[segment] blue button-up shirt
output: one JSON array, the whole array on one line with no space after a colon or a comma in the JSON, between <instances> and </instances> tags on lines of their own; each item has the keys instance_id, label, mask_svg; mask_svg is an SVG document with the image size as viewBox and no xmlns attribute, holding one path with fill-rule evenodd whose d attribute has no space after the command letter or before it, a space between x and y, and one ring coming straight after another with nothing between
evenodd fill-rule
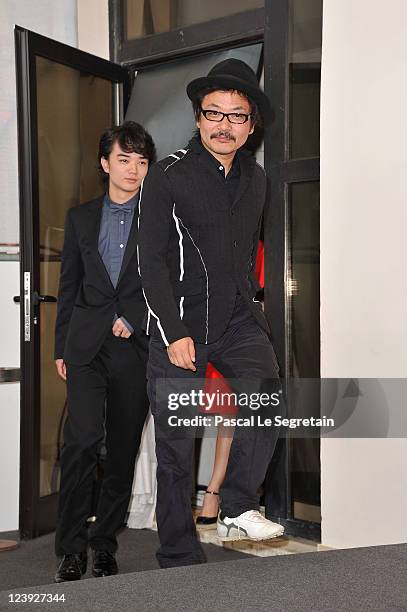
<instances>
[{"instance_id":1,"label":"blue button-up shirt","mask_svg":"<svg viewBox=\"0 0 407 612\"><path fill-rule=\"evenodd\" d=\"M104 198L98 244L98 250L114 287L116 287L119 277L126 247L135 211L139 198L139 192L124 204L117 204L112 201L107 193ZM134 331L131 325L122 316L121 319L132 333Z\"/></svg>"}]
</instances>

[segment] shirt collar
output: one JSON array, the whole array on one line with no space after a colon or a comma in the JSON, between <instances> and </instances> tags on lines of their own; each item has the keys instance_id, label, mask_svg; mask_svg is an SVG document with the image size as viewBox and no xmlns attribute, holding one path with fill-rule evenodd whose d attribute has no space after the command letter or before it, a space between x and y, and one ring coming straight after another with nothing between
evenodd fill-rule
<instances>
[{"instance_id":1,"label":"shirt collar","mask_svg":"<svg viewBox=\"0 0 407 612\"><path fill-rule=\"evenodd\" d=\"M108 193L105 194L104 199L104 204L111 210L123 210L129 212L133 212L139 200L139 195L140 191L138 191L133 197L123 204L118 204L113 201L110 197Z\"/></svg>"}]
</instances>

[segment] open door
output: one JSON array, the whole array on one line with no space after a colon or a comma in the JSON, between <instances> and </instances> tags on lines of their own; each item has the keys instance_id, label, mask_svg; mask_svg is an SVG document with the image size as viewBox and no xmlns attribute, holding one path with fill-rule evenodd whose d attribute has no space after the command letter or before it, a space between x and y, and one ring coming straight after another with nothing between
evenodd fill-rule
<instances>
[{"instance_id":1,"label":"open door","mask_svg":"<svg viewBox=\"0 0 407 612\"><path fill-rule=\"evenodd\" d=\"M22 538L32 538L55 529L56 520L57 494L59 487L59 458L65 409L65 384L56 374L53 355L55 317L65 214L68 208L97 196L103 190L97 174L98 141L102 131L122 118L129 94L129 73L120 66L44 37L17 26L15 30L17 79L20 201L21 293L15 298L21 305L21 467L20 490L20 529Z\"/></svg>"}]
</instances>

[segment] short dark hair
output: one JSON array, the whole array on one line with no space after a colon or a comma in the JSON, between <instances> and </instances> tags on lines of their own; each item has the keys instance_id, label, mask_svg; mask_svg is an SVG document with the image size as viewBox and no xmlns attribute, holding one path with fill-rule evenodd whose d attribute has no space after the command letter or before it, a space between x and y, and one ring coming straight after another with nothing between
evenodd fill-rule
<instances>
[{"instance_id":1,"label":"short dark hair","mask_svg":"<svg viewBox=\"0 0 407 612\"><path fill-rule=\"evenodd\" d=\"M98 168L104 182L107 182L109 175L103 169L100 163L102 157L107 160L113 149L114 144L117 142L121 149L128 153L136 153L145 157L151 163L155 161L156 157L156 152L154 142L150 134L139 124L133 121L127 121L120 125L112 127L106 130L102 135L99 142L99 164Z\"/></svg>"},{"instance_id":2,"label":"short dark hair","mask_svg":"<svg viewBox=\"0 0 407 612\"><path fill-rule=\"evenodd\" d=\"M218 87L209 86L199 91L196 96L192 102L193 109L196 120L198 120L202 110L202 102L205 96L215 91L219 91L234 92L238 94L247 99L250 105L251 109L250 115L252 123L256 125L261 127L261 116L256 103L245 93L238 90L230 89L222 89Z\"/></svg>"}]
</instances>

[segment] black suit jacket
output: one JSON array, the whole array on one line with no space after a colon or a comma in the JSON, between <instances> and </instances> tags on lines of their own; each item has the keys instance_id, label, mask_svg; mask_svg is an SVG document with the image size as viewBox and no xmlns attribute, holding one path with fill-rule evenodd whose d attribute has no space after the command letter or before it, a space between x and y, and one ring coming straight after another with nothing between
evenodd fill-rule
<instances>
[{"instance_id":1,"label":"black suit jacket","mask_svg":"<svg viewBox=\"0 0 407 612\"><path fill-rule=\"evenodd\" d=\"M197 342L208 343L216 341L224 332L232 315L237 290L243 295L256 320L268 332L268 326L260 305L255 296L260 287L254 275L254 268L266 190L266 177L264 171L249 152L241 149L238 153L241 175L238 189L232 206L213 159L197 138L193 138L185 150L180 150L154 165L145 179L140 199L139 258L141 278L148 308L148 330L167 344L189 335Z\"/></svg>"},{"instance_id":2,"label":"black suit jacket","mask_svg":"<svg viewBox=\"0 0 407 612\"><path fill-rule=\"evenodd\" d=\"M66 362L79 365L89 363L100 349L109 330L112 326L115 313L126 318L133 328L136 335L142 334L141 327L146 310L137 263L137 237L138 211L136 207L116 289L114 288L98 251L98 243L103 204L103 196L92 201L72 208L67 212L61 270L55 336L55 358L63 358Z\"/></svg>"}]
</instances>

